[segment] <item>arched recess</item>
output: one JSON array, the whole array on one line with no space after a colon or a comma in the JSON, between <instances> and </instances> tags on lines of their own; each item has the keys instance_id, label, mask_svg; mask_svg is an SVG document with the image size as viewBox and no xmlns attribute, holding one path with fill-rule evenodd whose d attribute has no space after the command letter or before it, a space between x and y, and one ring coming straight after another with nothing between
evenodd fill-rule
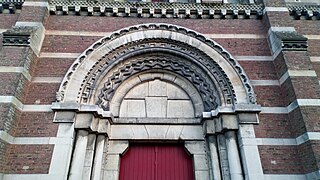
<instances>
[{"instance_id":1,"label":"arched recess","mask_svg":"<svg viewBox=\"0 0 320 180\"><path fill-rule=\"evenodd\" d=\"M259 122L257 114L260 110L260 106L256 104L254 92L247 76L241 67L233 57L218 44L202 35L186 28L167 24L142 24L120 30L107 37L102 38L91 46L76 59L65 76L57 94L57 102L53 104L52 109L56 111L54 122L69 123L75 133L75 146L68 152L73 152L73 157L68 159L64 166L71 168L68 175L64 174L69 179L117 179L119 174L119 155L124 152L130 141L183 141L189 152L194 156L195 179L232 179L257 178L262 174L261 166L257 147L243 144L244 139L254 137L252 125ZM153 115L124 115L126 119L121 119L120 109L131 98L136 98L145 104L159 102L166 106L165 116L158 112ZM131 97L132 89L145 87L148 83L147 91L150 91L152 84L156 84L157 88L164 85L168 88L175 89L181 94L185 93L184 97L172 98L167 89L160 95L145 95L137 97ZM188 113L168 116L170 103L180 107L192 110L193 116ZM106 147L108 153L104 154Z\"/></svg>"}]
</instances>

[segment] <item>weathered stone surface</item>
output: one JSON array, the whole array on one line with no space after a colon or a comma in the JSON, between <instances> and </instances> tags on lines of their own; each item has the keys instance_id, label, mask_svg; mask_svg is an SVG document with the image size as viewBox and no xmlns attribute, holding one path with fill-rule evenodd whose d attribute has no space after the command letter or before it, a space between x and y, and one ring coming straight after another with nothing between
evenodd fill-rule
<instances>
[{"instance_id":1,"label":"weathered stone surface","mask_svg":"<svg viewBox=\"0 0 320 180\"><path fill-rule=\"evenodd\" d=\"M146 97L146 111L147 117L167 117L167 97Z\"/></svg>"},{"instance_id":2,"label":"weathered stone surface","mask_svg":"<svg viewBox=\"0 0 320 180\"><path fill-rule=\"evenodd\" d=\"M145 102L144 100L124 100L121 105L120 108L120 112L119 116L122 117L146 117L146 113Z\"/></svg>"},{"instance_id":3,"label":"weathered stone surface","mask_svg":"<svg viewBox=\"0 0 320 180\"><path fill-rule=\"evenodd\" d=\"M195 116L194 113L194 111L192 103L190 100L168 100L167 111L167 117L170 118L181 117L190 118Z\"/></svg>"}]
</instances>

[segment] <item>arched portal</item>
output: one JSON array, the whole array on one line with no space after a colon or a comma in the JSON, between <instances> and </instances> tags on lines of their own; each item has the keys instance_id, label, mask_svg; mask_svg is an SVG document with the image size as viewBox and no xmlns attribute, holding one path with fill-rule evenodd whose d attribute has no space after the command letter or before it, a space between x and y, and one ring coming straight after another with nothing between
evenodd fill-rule
<instances>
[{"instance_id":1,"label":"arched portal","mask_svg":"<svg viewBox=\"0 0 320 180\"><path fill-rule=\"evenodd\" d=\"M183 143L185 147L193 157L194 175L196 180L215 179L242 179L257 175L261 170L251 166L249 159L254 158L258 160L257 147L243 147L238 140L246 136L250 137L255 136L246 132L253 131L252 124L258 123L257 114L260 110L260 106L256 105L254 92L246 75L241 67L231 55L215 42L193 31L177 26L165 24L144 24L123 29L107 37L101 39L86 50L73 64L64 78L57 95L57 101L52 108L56 111L55 122L69 123L75 133L75 144L72 151L68 179L118 179L120 158L123 153L129 148L131 143L140 142L167 143Z\"/></svg>"}]
</instances>

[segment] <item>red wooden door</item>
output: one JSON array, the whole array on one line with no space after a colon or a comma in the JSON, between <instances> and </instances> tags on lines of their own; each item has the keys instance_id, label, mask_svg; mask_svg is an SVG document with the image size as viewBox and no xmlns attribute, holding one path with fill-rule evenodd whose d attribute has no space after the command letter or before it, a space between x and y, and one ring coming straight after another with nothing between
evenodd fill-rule
<instances>
[{"instance_id":1,"label":"red wooden door","mask_svg":"<svg viewBox=\"0 0 320 180\"><path fill-rule=\"evenodd\" d=\"M134 144L130 144L129 150L125 153L120 162L120 180L194 180L193 166L192 159L185 151L183 145L164 145Z\"/></svg>"}]
</instances>

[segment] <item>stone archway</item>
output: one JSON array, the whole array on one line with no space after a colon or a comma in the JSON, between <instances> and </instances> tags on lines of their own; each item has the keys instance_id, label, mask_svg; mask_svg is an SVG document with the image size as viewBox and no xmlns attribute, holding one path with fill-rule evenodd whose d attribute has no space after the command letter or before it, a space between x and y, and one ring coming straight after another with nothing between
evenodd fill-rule
<instances>
[{"instance_id":1,"label":"stone archway","mask_svg":"<svg viewBox=\"0 0 320 180\"><path fill-rule=\"evenodd\" d=\"M74 128L76 138L70 168L68 179L117 179L119 174L119 157L128 147L130 141L182 141L193 156L196 179L241 179L253 177L259 177L261 169L257 169L249 160L249 156L255 156L256 162L260 162L257 147L243 147L238 140L247 137L254 139L254 135L245 133L253 130L251 124L258 123L257 114L261 108L256 104L253 90L247 77L242 68L232 56L216 43L193 31L177 26L165 24L146 24L127 28L101 39L81 54L68 71L60 87L57 99L52 108L56 111L55 122L68 123Z\"/></svg>"}]
</instances>

